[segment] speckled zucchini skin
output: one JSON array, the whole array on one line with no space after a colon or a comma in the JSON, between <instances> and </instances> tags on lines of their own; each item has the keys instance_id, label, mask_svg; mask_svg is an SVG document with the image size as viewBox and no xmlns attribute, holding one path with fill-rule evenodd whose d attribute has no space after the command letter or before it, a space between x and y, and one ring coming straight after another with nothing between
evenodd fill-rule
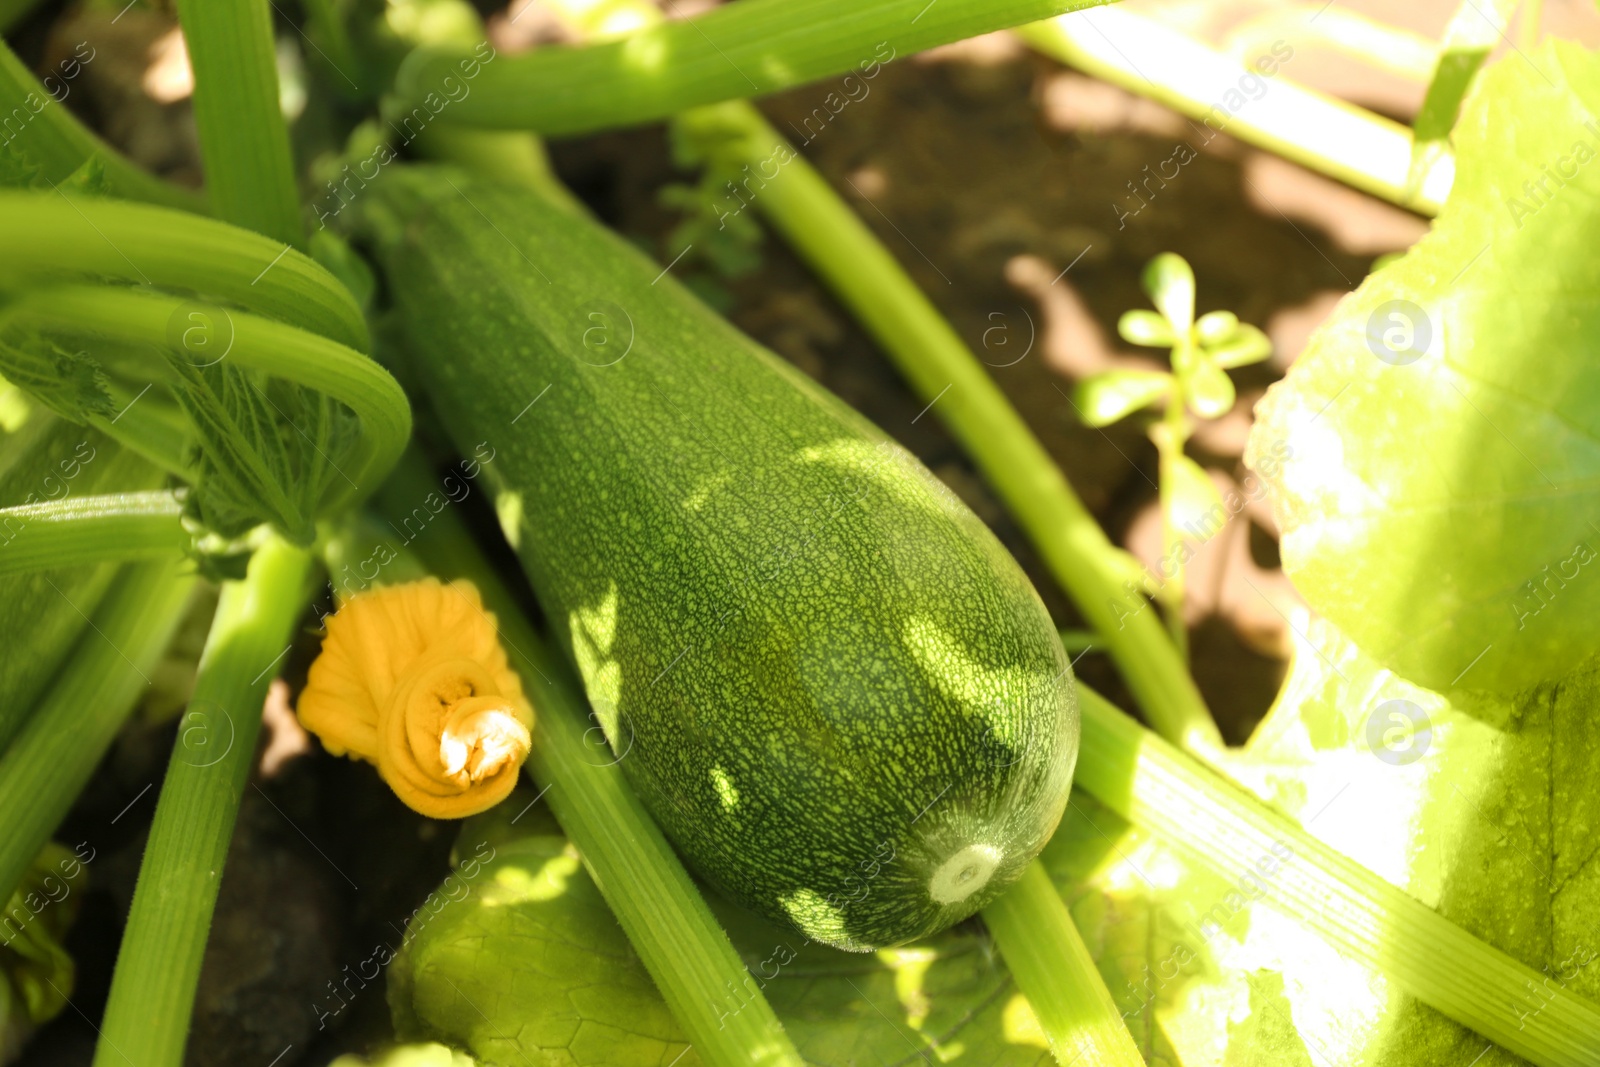
<instances>
[{"instance_id":1,"label":"speckled zucchini skin","mask_svg":"<svg viewBox=\"0 0 1600 1067\"><path fill-rule=\"evenodd\" d=\"M424 167L389 173L362 194L362 231L383 271L412 377L465 455L486 442L496 458L484 467L504 526L552 623L571 651L616 760L691 868L732 898L817 940L855 951L896 944L934 933L975 912L1010 882L1047 842L1064 809L1078 747L1078 722L1070 667L1049 615L1021 570L984 525L915 459L831 394L734 329L638 251L600 226L519 191Z\"/></svg>"}]
</instances>

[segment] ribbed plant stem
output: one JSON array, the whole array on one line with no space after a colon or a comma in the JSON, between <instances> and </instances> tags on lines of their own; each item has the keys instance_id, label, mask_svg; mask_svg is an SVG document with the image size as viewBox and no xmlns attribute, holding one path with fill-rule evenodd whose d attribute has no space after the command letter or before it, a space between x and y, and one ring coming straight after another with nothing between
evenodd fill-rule
<instances>
[{"instance_id":1,"label":"ribbed plant stem","mask_svg":"<svg viewBox=\"0 0 1600 1067\"><path fill-rule=\"evenodd\" d=\"M739 0L688 19L648 26L626 38L577 47L537 49L524 55L491 57L471 82L471 91L439 112L440 121L484 128L527 129L550 135L573 134L658 120L690 107L771 93L788 87L904 57L918 51L1078 9L1104 0L857 0L845 6L833 0ZM396 92L412 106L463 83L460 64L472 54L443 49L417 52L405 62L397 78Z\"/></svg>"},{"instance_id":2,"label":"ribbed plant stem","mask_svg":"<svg viewBox=\"0 0 1600 1067\"><path fill-rule=\"evenodd\" d=\"M1437 213L1454 179L1454 159L1447 151L1434 160L1415 186L1409 181L1413 140L1409 128L1327 95L1300 86L1281 71L1294 57L1282 61L1270 79L1146 16L1117 6L1031 24L1015 32L1033 48L1096 78L1174 109L1192 120L1193 144L1221 132L1425 216ZM1256 95L1255 87L1264 81L1267 88Z\"/></svg>"},{"instance_id":3,"label":"ribbed plant stem","mask_svg":"<svg viewBox=\"0 0 1600 1067\"><path fill-rule=\"evenodd\" d=\"M363 314L346 288L314 260L267 237L236 226L158 208L106 199L81 198L71 203L58 196L0 190L0 281L16 288L37 284L40 276L87 275L177 291L195 291L301 327L365 352L371 343Z\"/></svg>"},{"instance_id":4,"label":"ribbed plant stem","mask_svg":"<svg viewBox=\"0 0 1600 1067\"><path fill-rule=\"evenodd\" d=\"M127 561L180 556L189 539L180 522L181 504L172 492L159 490L64 498L59 501L0 509L0 576L59 567L87 565L107 561Z\"/></svg>"},{"instance_id":5,"label":"ribbed plant stem","mask_svg":"<svg viewBox=\"0 0 1600 1067\"><path fill-rule=\"evenodd\" d=\"M784 160L775 177L754 191L753 203L881 345L913 387L963 445L1037 547L1052 572L1105 643L1137 700L1159 732L1190 750L1213 751L1222 747L1221 737L1181 659L1153 610L1143 610L1142 592L1128 589L1127 556L1113 546L1040 442L964 342L861 219L749 104L735 102L696 110L677 118L678 130L732 173L748 165L764 178L776 160Z\"/></svg>"},{"instance_id":6,"label":"ribbed plant stem","mask_svg":"<svg viewBox=\"0 0 1600 1067\"><path fill-rule=\"evenodd\" d=\"M303 605L311 566L310 554L272 538L254 552L245 579L224 584L187 710L182 719L159 799L114 976L94 1061L96 1067L178 1067L182 1063L199 972L239 803L254 759L264 697Z\"/></svg>"},{"instance_id":7,"label":"ribbed plant stem","mask_svg":"<svg viewBox=\"0 0 1600 1067\"><path fill-rule=\"evenodd\" d=\"M803 1062L765 998L757 991L738 1013L726 1011L726 983L744 990L747 970L668 843L633 792L608 750L584 740L594 726L586 701L566 665L545 647L452 510L442 511L410 547L442 578L466 577L478 586L486 606L496 615L502 639L538 714L534 745L525 768L541 786L555 816L574 845L702 1062L713 1067L801 1067ZM401 517L435 488L415 454L409 453L377 498L381 509Z\"/></svg>"},{"instance_id":8,"label":"ribbed plant stem","mask_svg":"<svg viewBox=\"0 0 1600 1067\"><path fill-rule=\"evenodd\" d=\"M1082 738L1075 783L1120 817L1156 834L1190 861L1215 872L1316 933L1346 957L1387 976L1398 987L1453 1020L1541 1067L1591 1067L1600 1062L1600 1006L1546 980L1545 976L1463 930L1432 909L1323 842L1149 732L1097 694L1079 684ZM1273 874L1257 875L1266 859Z\"/></svg>"},{"instance_id":9,"label":"ribbed plant stem","mask_svg":"<svg viewBox=\"0 0 1600 1067\"><path fill-rule=\"evenodd\" d=\"M177 9L195 79L193 105L207 189L213 209L220 218L302 249L305 239L286 124L280 107L270 3L266 0L178 0Z\"/></svg>"},{"instance_id":10,"label":"ribbed plant stem","mask_svg":"<svg viewBox=\"0 0 1600 1067\"><path fill-rule=\"evenodd\" d=\"M1037 860L1030 864L1019 881L981 913L1013 976L1032 1007L1058 1064L1080 1064L1098 1067L1143 1067L1144 1062L1063 900Z\"/></svg>"},{"instance_id":11,"label":"ribbed plant stem","mask_svg":"<svg viewBox=\"0 0 1600 1067\"><path fill-rule=\"evenodd\" d=\"M211 309L212 319L227 322L227 360L241 368L263 371L326 394L352 409L362 429L340 476L332 481L322 503L322 510L333 510L368 496L402 452L412 430L409 403L396 381L372 359L330 339L252 314ZM105 286L68 286L30 291L6 308L7 321L84 336L135 342L152 352L152 379L161 375L159 347L170 343L172 321L193 304L178 297ZM114 431L103 418L95 424Z\"/></svg>"},{"instance_id":12,"label":"ribbed plant stem","mask_svg":"<svg viewBox=\"0 0 1600 1067\"><path fill-rule=\"evenodd\" d=\"M149 678L180 620L195 581L177 560L126 565L94 613L93 624L83 632L55 681L0 759L0 865L0 900L9 896L29 864L69 810L142 692L150 685Z\"/></svg>"},{"instance_id":13,"label":"ribbed plant stem","mask_svg":"<svg viewBox=\"0 0 1600 1067\"><path fill-rule=\"evenodd\" d=\"M41 83L4 42L0 42L0 114L8 117L6 129L9 149L37 168L40 176L48 186L60 183L94 156L103 168L105 187L110 195L191 211L204 211L202 198L145 172L123 157L87 128L61 103L82 83L62 76L64 70L51 74L51 90ZM90 52L88 61L92 63L99 53Z\"/></svg>"}]
</instances>

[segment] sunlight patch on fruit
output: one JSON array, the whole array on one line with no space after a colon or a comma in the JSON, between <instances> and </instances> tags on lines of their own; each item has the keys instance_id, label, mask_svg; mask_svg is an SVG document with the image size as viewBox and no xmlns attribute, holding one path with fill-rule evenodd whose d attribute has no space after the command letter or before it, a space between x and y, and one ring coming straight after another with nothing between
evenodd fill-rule
<instances>
[{"instance_id":1,"label":"sunlight patch on fruit","mask_svg":"<svg viewBox=\"0 0 1600 1067\"><path fill-rule=\"evenodd\" d=\"M802 889L780 900L781 905L796 926L810 937L826 943L845 943L849 941L843 913L838 907L829 904L823 895L811 889Z\"/></svg>"},{"instance_id":2,"label":"sunlight patch on fruit","mask_svg":"<svg viewBox=\"0 0 1600 1067\"><path fill-rule=\"evenodd\" d=\"M1014 752L1025 740L1017 733L1022 725L1019 716L1004 714L1005 701L1025 699L1035 679L1024 669L994 669L974 659L961 641L944 630L937 622L923 615L915 615L906 619L902 627L902 642L915 656L931 682L947 697L969 709L984 709L988 711L989 738Z\"/></svg>"},{"instance_id":3,"label":"sunlight patch on fruit","mask_svg":"<svg viewBox=\"0 0 1600 1067\"><path fill-rule=\"evenodd\" d=\"M859 474L867 483L854 499L863 501L870 492L885 492L897 503L916 507L930 514L967 515L967 509L957 496L902 446L891 441L883 441L873 444L861 439L840 439L824 445L807 447L798 453L801 462L825 464L839 470ZM912 487L917 482L929 491L923 493ZM916 481L908 481L902 476L911 473Z\"/></svg>"},{"instance_id":4,"label":"sunlight patch on fruit","mask_svg":"<svg viewBox=\"0 0 1600 1067\"><path fill-rule=\"evenodd\" d=\"M738 790L725 770L720 764L711 768L710 777L714 788L725 811L732 813L737 807L740 797Z\"/></svg>"},{"instance_id":5,"label":"sunlight patch on fruit","mask_svg":"<svg viewBox=\"0 0 1600 1067\"><path fill-rule=\"evenodd\" d=\"M617 729L622 680L621 666L612 655L618 624L619 588L612 580L605 596L596 604L573 611L568 618L574 655L597 719L603 729L607 742L615 748L618 744Z\"/></svg>"}]
</instances>

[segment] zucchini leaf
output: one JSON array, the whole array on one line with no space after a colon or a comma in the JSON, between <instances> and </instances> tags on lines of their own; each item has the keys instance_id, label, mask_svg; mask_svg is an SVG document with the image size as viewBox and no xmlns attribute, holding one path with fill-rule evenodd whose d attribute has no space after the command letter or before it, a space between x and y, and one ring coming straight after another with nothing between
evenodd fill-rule
<instances>
[{"instance_id":1,"label":"zucchini leaf","mask_svg":"<svg viewBox=\"0 0 1600 1067\"><path fill-rule=\"evenodd\" d=\"M389 969L389 1000L402 1040L434 1039L467 1050L485 1064L610 1065L614 1067L690 1067L699 1063L571 845L563 837L542 834L496 842L474 877L470 859L436 893L437 910L425 904L407 933L408 942ZM986 937L971 924L914 946L860 955L818 946L713 897L712 904L746 961L750 989L762 988L808 1062L819 1064L950 1062L1009 1066L1051 1063L1044 1036ZM731 988L721 1009L733 1014L751 993Z\"/></svg>"},{"instance_id":2,"label":"zucchini leaf","mask_svg":"<svg viewBox=\"0 0 1600 1067\"><path fill-rule=\"evenodd\" d=\"M56 842L48 842L36 858L6 902L0 921L0 1044L0 1048L14 1048L38 1026L52 1019L67 1006L75 981L75 963L61 943L76 916L87 876L85 866L74 853Z\"/></svg>"},{"instance_id":3,"label":"zucchini leaf","mask_svg":"<svg viewBox=\"0 0 1600 1067\"><path fill-rule=\"evenodd\" d=\"M1600 659L1590 658L1559 682L1535 686L1513 696L1450 701L1384 671L1327 623L1307 629L1287 698L1263 724L1252 747L1254 773L1239 776L1265 798L1302 819L1319 812L1311 831L1483 940L1545 974L1545 985L1600 1001L1600 865L1592 829L1600 812L1600 799L1589 786L1600 759L1592 712L1600 692ZM1380 997L1381 981L1374 975L1368 1009L1376 1018L1366 1045L1377 1063L1432 1063L1479 1056L1481 1067L1523 1063L1409 998ZM1524 1016L1536 1015L1549 994L1542 987L1520 990Z\"/></svg>"},{"instance_id":4,"label":"zucchini leaf","mask_svg":"<svg viewBox=\"0 0 1600 1067\"><path fill-rule=\"evenodd\" d=\"M84 352L72 352L46 339L36 337L19 344L0 341L0 372L9 382L25 390L44 407L70 421L83 424L96 415L110 417L115 414L108 378L97 361Z\"/></svg>"},{"instance_id":5,"label":"zucchini leaf","mask_svg":"<svg viewBox=\"0 0 1600 1067\"><path fill-rule=\"evenodd\" d=\"M1593 620L1600 614L1600 265L1600 163L1600 58L1570 43L1557 41L1490 66L1469 98L1455 131L1458 173L1453 190L1432 232L1407 254L1376 272L1340 304L1286 377L1259 404L1247 459L1265 456L1287 444L1289 455L1267 479L1280 528L1285 569L1307 601L1385 666L1430 689L1465 687L1510 694L1539 681L1565 675L1598 646Z\"/></svg>"},{"instance_id":6,"label":"zucchini leaf","mask_svg":"<svg viewBox=\"0 0 1600 1067\"><path fill-rule=\"evenodd\" d=\"M197 482L185 505L190 517L226 537L237 537L264 520L270 522L293 543L306 546L313 541L316 506L331 479L344 477L334 457L344 457L356 440L358 429L351 413L324 395L241 370L223 361L199 364L180 351L166 353L178 401L193 425Z\"/></svg>"},{"instance_id":7,"label":"zucchini leaf","mask_svg":"<svg viewBox=\"0 0 1600 1067\"><path fill-rule=\"evenodd\" d=\"M370 1060L352 1053L343 1055L330 1062L326 1067L475 1067L474 1061L470 1057L436 1043L399 1046L389 1049Z\"/></svg>"},{"instance_id":8,"label":"zucchini leaf","mask_svg":"<svg viewBox=\"0 0 1600 1067\"><path fill-rule=\"evenodd\" d=\"M1588 661L1561 682L1461 706L1385 671L1324 620L1302 628L1291 673L1279 700L1248 746L1227 759L1228 774L1330 845L1437 910L1458 926L1543 973L1544 985L1508 991L1523 1018L1535 1017L1555 989L1600 1000L1600 864L1591 829L1600 817L1600 802L1586 786L1600 757L1590 719L1600 692L1600 658ZM1411 1067L1448 1063L1508 1067L1526 1062L1406 995L1383 976L1261 903L1266 867L1227 880L1192 864L1171 847L1077 796L1045 858L1151 1063Z\"/></svg>"}]
</instances>

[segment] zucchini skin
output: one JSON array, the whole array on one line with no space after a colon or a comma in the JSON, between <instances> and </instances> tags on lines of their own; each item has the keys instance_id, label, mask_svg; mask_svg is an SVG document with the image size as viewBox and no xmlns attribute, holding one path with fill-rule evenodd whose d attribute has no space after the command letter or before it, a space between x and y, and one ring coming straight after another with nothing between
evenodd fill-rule
<instances>
[{"instance_id":1,"label":"zucchini skin","mask_svg":"<svg viewBox=\"0 0 1600 1067\"><path fill-rule=\"evenodd\" d=\"M859 952L925 937L971 915L1015 879L1051 837L1065 807L1079 742L1072 669L1048 613L1020 568L978 518L912 456L833 395L736 330L621 238L525 189L496 186L439 168L398 168L364 193L359 229L384 274L407 376L435 409L463 454L489 446L499 458L483 466L504 528L554 629L576 663L614 758L690 867L729 897L818 941Z\"/></svg>"}]
</instances>

